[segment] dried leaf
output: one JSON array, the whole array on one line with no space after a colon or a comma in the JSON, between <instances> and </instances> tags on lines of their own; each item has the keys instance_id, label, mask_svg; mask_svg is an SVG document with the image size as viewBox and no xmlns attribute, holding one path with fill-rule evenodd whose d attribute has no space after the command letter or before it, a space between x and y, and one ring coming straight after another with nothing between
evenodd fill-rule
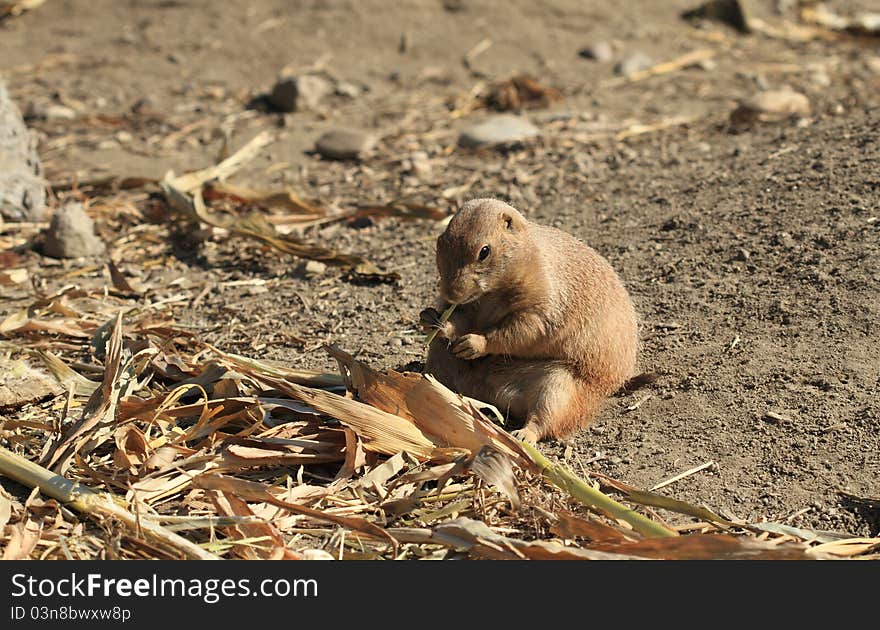
<instances>
[{"instance_id":1,"label":"dried leaf","mask_svg":"<svg viewBox=\"0 0 880 630\"><path fill-rule=\"evenodd\" d=\"M87 405L83 418L68 430L64 438L49 456L46 466L50 468L57 463L60 470L64 470L74 452L81 452L81 446L87 441L94 430L105 424L113 423L118 398L121 393L122 361L122 316L121 311L116 318L114 327L108 343L104 377L100 391L100 403L93 411Z\"/></svg>"},{"instance_id":2,"label":"dried leaf","mask_svg":"<svg viewBox=\"0 0 880 630\"><path fill-rule=\"evenodd\" d=\"M279 531L271 523L258 522L254 523L244 523L225 528L227 535L234 539L241 540L252 538L264 538L272 544L265 546L259 544L247 546L236 546L235 551L243 557L251 559L303 559L301 555L285 547L284 542ZM210 498L221 514L240 516L254 516L246 502L229 492L209 493Z\"/></svg>"},{"instance_id":3,"label":"dried leaf","mask_svg":"<svg viewBox=\"0 0 880 630\"><path fill-rule=\"evenodd\" d=\"M635 532L625 533L614 527L607 525L596 519L591 518L585 519L574 515L567 511L559 509L552 514L558 519L551 528L552 533L566 539L585 538L595 542L611 542L620 543L634 540L638 536Z\"/></svg>"},{"instance_id":4,"label":"dried leaf","mask_svg":"<svg viewBox=\"0 0 880 630\"><path fill-rule=\"evenodd\" d=\"M283 508L292 512L320 520L332 522L357 532L382 540L386 540L392 544L396 551L397 542L387 531L370 522L360 518L340 516L280 500L272 494L267 486L258 483L215 474L206 474L198 477L194 480L194 486L206 489L212 489L232 493L247 500L262 501Z\"/></svg>"},{"instance_id":5,"label":"dried leaf","mask_svg":"<svg viewBox=\"0 0 880 630\"><path fill-rule=\"evenodd\" d=\"M73 370L62 361L59 357L48 351L38 351L38 353L44 361L51 372L67 391L73 390L79 395L89 397L102 385L86 378Z\"/></svg>"},{"instance_id":6,"label":"dried leaf","mask_svg":"<svg viewBox=\"0 0 880 630\"><path fill-rule=\"evenodd\" d=\"M0 270L0 286L12 286L23 283L28 279L28 273L27 269L21 268L11 269Z\"/></svg>"},{"instance_id":7,"label":"dried leaf","mask_svg":"<svg viewBox=\"0 0 880 630\"><path fill-rule=\"evenodd\" d=\"M835 532L828 532L795 527L778 523L768 522L770 523L751 523L746 526L750 529L764 531L776 534L792 536L800 539L806 542L813 542L824 543L841 541L850 537L848 535Z\"/></svg>"},{"instance_id":8,"label":"dried leaf","mask_svg":"<svg viewBox=\"0 0 880 630\"><path fill-rule=\"evenodd\" d=\"M362 204L357 206L353 216L358 217L395 217L407 219L423 219L439 221L446 219L449 215L446 211L440 208L411 203L397 202L385 205Z\"/></svg>"},{"instance_id":9,"label":"dried leaf","mask_svg":"<svg viewBox=\"0 0 880 630\"><path fill-rule=\"evenodd\" d=\"M11 517L12 509L12 500L6 496L4 492L0 491L0 537L2 537L4 532L5 527Z\"/></svg>"},{"instance_id":10,"label":"dried leaf","mask_svg":"<svg viewBox=\"0 0 880 630\"><path fill-rule=\"evenodd\" d=\"M489 445L512 457L517 464L524 468L533 468L533 464L515 439L493 425L481 412L430 376L390 371L382 374L357 361L350 355L336 348L325 348L346 371L351 391L360 399L377 408L409 420L429 439L438 446L466 449L473 454L478 453L484 446Z\"/></svg>"},{"instance_id":11,"label":"dried leaf","mask_svg":"<svg viewBox=\"0 0 880 630\"><path fill-rule=\"evenodd\" d=\"M486 93L480 96L479 100L483 106L493 108L500 111L519 110L525 108L531 108L546 107L552 103L563 99L563 94L557 89L540 84L536 79L526 75L519 75L504 81L498 82L490 86Z\"/></svg>"},{"instance_id":12,"label":"dried leaf","mask_svg":"<svg viewBox=\"0 0 880 630\"><path fill-rule=\"evenodd\" d=\"M125 294L136 295L140 293L140 291L135 290L128 281L112 260L107 263L108 270L110 274L113 285L117 290Z\"/></svg>"},{"instance_id":13,"label":"dried leaf","mask_svg":"<svg viewBox=\"0 0 880 630\"><path fill-rule=\"evenodd\" d=\"M42 527L34 520L29 518L12 527L10 536L3 555L3 560L20 560L28 558L38 543L42 532Z\"/></svg>"},{"instance_id":14,"label":"dried leaf","mask_svg":"<svg viewBox=\"0 0 880 630\"><path fill-rule=\"evenodd\" d=\"M510 458L494 448L489 446L484 446L470 463L470 469L489 485L495 488L502 494L509 499L514 510L518 510L520 506L520 497L516 485L516 481Z\"/></svg>"},{"instance_id":15,"label":"dried leaf","mask_svg":"<svg viewBox=\"0 0 880 630\"><path fill-rule=\"evenodd\" d=\"M0 409L16 408L51 397L58 395L62 391L51 377L29 366L21 360L11 360L0 357Z\"/></svg>"},{"instance_id":16,"label":"dried leaf","mask_svg":"<svg viewBox=\"0 0 880 630\"><path fill-rule=\"evenodd\" d=\"M824 543L811 548L806 552L812 556L820 557L825 554L840 557L852 557L870 553L880 551L880 538L849 538L847 539Z\"/></svg>"},{"instance_id":17,"label":"dried leaf","mask_svg":"<svg viewBox=\"0 0 880 630\"><path fill-rule=\"evenodd\" d=\"M230 199L240 203L257 205L269 209L282 210L300 215L310 219L328 216L328 211L324 208L306 202L289 190L271 192L261 191L227 183L213 182L208 182L205 186L203 193L206 200L222 199Z\"/></svg>"},{"instance_id":18,"label":"dried leaf","mask_svg":"<svg viewBox=\"0 0 880 630\"><path fill-rule=\"evenodd\" d=\"M685 536L658 538L647 538L641 541L617 543L597 543L590 545L590 549L626 554L645 558L687 560L726 559L735 560L753 559L772 560L782 560L809 559L806 546L798 543L790 543L776 544L728 534L693 534Z\"/></svg>"},{"instance_id":19,"label":"dried leaf","mask_svg":"<svg viewBox=\"0 0 880 630\"><path fill-rule=\"evenodd\" d=\"M133 468L139 466L145 462L148 456L149 447L141 430L133 425L127 425L116 430L114 436L116 447L114 454L114 462L121 468Z\"/></svg>"}]
</instances>

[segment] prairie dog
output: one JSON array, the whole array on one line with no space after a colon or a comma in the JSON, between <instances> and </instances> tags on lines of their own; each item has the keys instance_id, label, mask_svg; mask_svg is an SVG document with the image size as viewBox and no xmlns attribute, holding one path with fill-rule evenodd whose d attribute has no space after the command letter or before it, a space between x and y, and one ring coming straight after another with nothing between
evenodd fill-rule
<instances>
[{"instance_id":1,"label":"prairie dog","mask_svg":"<svg viewBox=\"0 0 880 630\"><path fill-rule=\"evenodd\" d=\"M440 309L457 304L449 320L440 325L437 308L424 309L419 317L424 329L440 329L428 350L425 371L456 392L492 403L525 425L516 435L533 443L547 437L564 438L588 423L606 398L621 387L634 374L638 344L638 319L629 295L609 263L593 249L561 230L530 222L511 206L496 199L475 199L464 204L437 240L436 258L439 274Z\"/></svg>"}]
</instances>

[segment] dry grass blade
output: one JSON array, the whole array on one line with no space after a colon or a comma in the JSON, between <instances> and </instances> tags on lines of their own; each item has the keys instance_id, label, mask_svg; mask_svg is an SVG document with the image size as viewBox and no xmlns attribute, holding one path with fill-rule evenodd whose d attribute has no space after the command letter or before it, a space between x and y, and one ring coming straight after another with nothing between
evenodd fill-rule
<instances>
[{"instance_id":1,"label":"dry grass blade","mask_svg":"<svg viewBox=\"0 0 880 630\"><path fill-rule=\"evenodd\" d=\"M613 87L643 80L655 76L677 71L687 67L692 66L716 56L717 52L712 49L699 49L685 54L672 60L658 64L641 71L635 72L625 76L607 80L602 83L603 87Z\"/></svg>"},{"instance_id":2,"label":"dry grass blade","mask_svg":"<svg viewBox=\"0 0 880 630\"><path fill-rule=\"evenodd\" d=\"M205 207L200 191L196 191L193 199L180 189L174 186L174 181L164 180L161 185L167 199L172 206L184 215L212 226L225 229L235 234L255 239L290 255L323 262L331 265L348 268L357 275L376 280L392 282L401 278L396 272L384 272L361 256L341 253L325 247L304 242L291 235L285 235L278 233L274 226L268 222L264 215L254 212L241 216L223 215L211 213Z\"/></svg>"},{"instance_id":3,"label":"dry grass blade","mask_svg":"<svg viewBox=\"0 0 880 630\"><path fill-rule=\"evenodd\" d=\"M35 520L29 518L21 522L11 528L11 533L2 557L3 560L20 560L28 558L36 546L40 539L42 528Z\"/></svg>"},{"instance_id":4,"label":"dry grass blade","mask_svg":"<svg viewBox=\"0 0 880 630\"><path fill-rule=\"evenodd\" d=\"M483 522L464 517L460 517L443 523L432 529L397 528L389 530L400 542L409 542L427 544L437 544L468 552L475 557L491 559L531 559L594 560L631 559L635 557L616 553L567 547L560 544L541 541L529 542L513 538L509 538L495 532Z\"/></svg>"},{"instance_id":5,"label":"dry grass blade","mask_svg":"<svg viewBox=\"0 0 880 630\"><path fill-rule=\"evenodd\" d=\"M284 380L309 387L322 388L343 387L345 383L343 378L338 374L306 370L293 369L275 365L240 355L222 351L209 344L204 345L232 366L246 369L253 374L259 374Z\"/></svg>"},{"instance_id":6,"label":"dry grass blade","mask_svg":"<svg viewBox=\"0 0 880 630\"><path fill-rule=\"evenodd\" d=\"M366 204L358 205L355 210L354 217L395 217L407 219L424 219L437 221L441 221L445 219L449 216L447 212L437 207L411 203L396 202L384 205Z\"/></svg>"},{"instance_id":7,"label":"dry grass blade","mask_svg":"<svg viewBox=\"0 0 880 630\"><path fill-rule=\"evenodd\" d=\"M237 152L217 165L204 169L165 180L170 186L183 193L191 194L200 189L202 185L211 180L223 180L235 173L246 163L256 157L263 149L275 140L269 132L265 131L256 136Z\"/></svg>"},{"instance_id":8,"label":"dry grass blade","mask_svg":"<svg viewBox=\"0 0 880 630\"><path fill-rule=\"evenodd\" d=\"M76 394L88 397L92 395L101 385L101 384L86 378L66 365L59 357L48 351L38 351L39 356L43 359L48 369L67 391L74 391Z\"/></svg>"},{"instance_id":9,"label":"dry grass blade","mask_svg":"<svg viewBox=\"0 0 880 630\"><path fill-rule=\"evenodd\" d=\"M551 527L551 532L565 539L585 538L595 542L609 542L620 543L633 541L638 534L632 533L626 533L616 528L601 522L595 518L584 519L564 510L557 510L553 514L547 514L556 520Z\"/></svg>"},{"instance_id":10,"label":"dry grass blade","mask_svg":"<svg viewBox=\"0 0 880 630\"><path fill-rule=\"evenodd\" d=\"M383 410L394 410L396 414L413 421L436 445L467 449L473 454L477 453L485 446L490 446L512 458L521 468L541 474L551 482L586 504L628 522L638 531L647 536L675 536L677 533L629 509L594 489L563 468L552 464L534 448L517 440L493 424L478 410L428 375L403 374L392 371L378 373L337 348L326 348L347 372L352 391L359 398Z\"/></svg>"},{"instance_id":11,"label":"dry grass blade","mask_svg":"<svg viewBox=\"0 0 880 630\"><path fill-rule=\"evenodd\" d=\"M272 494L267 486L256 482L242 480L221 475L207 474L194 478L193 485L198 488L217 490L230 493L247 500L264 502L304 516L323 521L331 522L354 531L391 543L396 548L399 542L384 529L361 518L341 516L284 501Z\"/></svg>"},{"instance_id":12,"label":"dry grass blade","mask_svg":"<svg viewBox=\"0 0 880 630\"><path fill-rule=\"evenodd\" d=\"M140 519L121 506L121 502L117 498L71 481L0 447L0 474L29 487L39 488L42 493L66 504L79 512L118 519L135 537L139 534L154 542L174 550L179 556L194 559L218 559L215 555L208 553L193 543L147 519Z\"/></svg>"},{"instance_id":13,"label":"dry grass blade","mask_svg":"<svg viewBox=\"0 0 880 630\"><path fill-rule=\"evenodd\" d=\"M771 560L802 560L811 559L806 546L798 543L789 543L777 544L726 534L692 534L673 538L656 538L633 542L615 543L598 543L590 545L590 549L627 554L644 558L687 560L727 559L734 560L752 559Z\"/></svg>"},{"instance_id":14,"label":"dry grass blade","mask_svg":"<svg viewBox=\"0 0 880 630\"><path fill-rule=\"evenodd\" d=\"M779 523L767 522L769 523L751 523L747 525L748 529L788 536L793 536L807 542L827 543L838 542L851 538L847 535L834 532L825 532L795 527Z\"/></svg>"},{"instance_id":15,"label":"dry grass blade","mask_svg":"<svg viewBox=\"0 0 880 630\"><path fill-rule=\"evenodd\" d=\"M250 539L264 539L270 542L267 547L259 544L248 546L241 545L234 548L236 553L247 559L303 559L301 555L285 547L281 534L272 524L263 522L243 522L225 528L226 532L229 537L240 541ZM229 492L212 493L209 496L220 513L226 516L253 517L254 515L245 501Z\"/></svg>"},{"instance_id":16,"label":"dry grass blade","mask_svg":"<svg viewBox=\"0 0 880 630\"><path fill-rule=\"evenodd\" d=\"M820 557L824 554L839 557L852 557L874 553L880 551L880 538L849 538L847 539L824 543L811 548L806 552L813 556Z\"/></svg>"},{"instance_id":17,"label":"dry grass blade","mask_svg":"<svg viewBox=\"0 0 880 630\"><path fill-rule=\"evenodd\" d=\"M337 348L327 347L327 352L334 357L345 371L350 390L360 399L377 408L409 420L437 446L466 449L473 455L477 453L485 446L491 446L513 458L520 467L528 469L533 467L531 460L523 451L518 441L494 425L475 407L428 375L393 372L380 373L357 361L350 355Z\"/></svg>"},{"instance_id":18,"label":"dry grass blade","mask_svg":"<svg viewBox=\"0 0 880 630\"><path fill-rule=\"evenodd\" d=\"M703 507L698 507L686 502L662 495L639 489L601 474L594 473L601 481L616 490L624 494L627 500L637 504L652 507L657 507L683 514L720 525L726 528L737 527L742 525L728 520Z\"/></svg>"},{"instance_id":19,"label":"dry grass blade","mask_svg":"<svg viewBox=\"0 0 880 630\"><path fill-rule=\"evenodd\" d=\"M140 292L134 289L119 269L115 263L112 260L107 263L108 270L110 274L112 283L117 290L128 295L138 295Z\"/></svg>"},{"instance_id":20,"label":"dry grass blade","mask_svg":"<svg viewBox=\"0 0 880 630\"><path fill-rule=\"evenodd\" d=\"M324 208L316 206L302 199L289 190L272 192L262 191L227 183L213 182L207 182L203 193L206 200L223 199L230 199L239 203L255 205L269 209L286 211L308 219L314 219L328 216L328 211Z\"/></svg>"},{"instance_id":21,"label":"dry grass blade","mask_svg":"<svg viewBox=\"0 0 880 630\"><path fill-rule=\"evenodd\" d=\"M497 490L509 499L514 510L518 510L521 504L512 465L510 459L492 447L484 446L470 462L470 469L485 482Z\"/></svg>"},{"instance_id":22,"label":"dry grass blade","mask_svg":"<svg viewBox=\"0 0 880 630\"><path fill-rule=\"evenodd\" d=\"M355 431L362 441L366 450L388 455L392 455L404 451L424 460L439 457L448 457L435 447L435 443L414 425L405 419L363 403L321 390L312 389L274 378L251 374L257 379L333 418Z\"/></svg>"},{"instance_id":23,"label":"dry grass blade","mask_svg":"<svg viewBox=\"0 0 880 630\"><path fill-rule=\"evenodd\" d=\"M103 423L111 423L114 419L114 415L118 399L120 385L122 361L122 312L116 318L112 332L107 344L104 376L100 392L100 405L89 414L89 407L82 420L73 426L67 433L48 458L46 465L51 468L57 463L62 472L66 467L67 463L88 438L91 432Z\"/></svg>"}]
</instances>

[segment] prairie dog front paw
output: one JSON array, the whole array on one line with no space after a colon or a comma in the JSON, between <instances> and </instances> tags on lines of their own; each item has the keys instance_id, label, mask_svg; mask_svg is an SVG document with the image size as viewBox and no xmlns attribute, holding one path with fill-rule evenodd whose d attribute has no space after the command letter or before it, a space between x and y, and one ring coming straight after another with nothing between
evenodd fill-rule
<instances>
[{"instance_id":1,"label":"prairie dog front paw","mask_svg":"<svg viewBox=\"0 0 880 630\"><path fill-rule=\"evenodd\" d=\"M467 360L472 360L480 358L486 355L486 348L487 342L485 336L478 334L466 334L455 340L452 346L452 351L454 355Z\"/></svg>"}]
</instances>

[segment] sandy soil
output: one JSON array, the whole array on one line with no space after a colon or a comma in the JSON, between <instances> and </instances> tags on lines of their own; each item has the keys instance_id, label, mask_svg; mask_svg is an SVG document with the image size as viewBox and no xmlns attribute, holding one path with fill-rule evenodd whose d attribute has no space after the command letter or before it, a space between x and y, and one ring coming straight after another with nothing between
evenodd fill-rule
<instances>
[{"instance_id":1,"label":"sandy soil","mask_svg":"<svg viewBox=\"0 0 880 630\"><path fill-rule=\"evenodd\" d=\"M696 2L513 2L411 0L406 3L256 0L250 2L61 0L0 25L0 71L23 110L32 102L60 102L77 111L73 121L36 121L49 180L56 182L116 175L158 176L209 165L217 156L225 128L236 148L263 129L273 130L278 140L234 181L265 187L289 186L302 196L340 207L406 198L452 210L461 200L486 194L507 200L529 216L574 233L604 254L621 273L643 319L642 368L662 373L655 385L611 400L596 422L566 444L547 443L544 451L645 488L710 460L716 465L668 486L664 491L741 519L769 519L856 534L878 534L878 510L842 495L877 496L880 473L880 174L880 70L875 39L799 42L756 34L746 36L716 22L693 26L678 17ZM386 218L331 225L308 233L311 240L361 254L402 276L394 285L351 282L333 267L313 277L300 273L298 262L240 238L212 238L198 246L179 233L161 246L174 255L172 264L144 269L122 261L126 271L150 283L184 276L197 302L178 315L211 342L235 351L307 367L334 368L318 347L330 341L384 369L421 361L424 352L415 335L418 312L434 298L433 242L439 225ZM539 141L503 150L467 151L454 146L458 131L488 113L451 114L475 85L525 73L562 91L565 100L527 113L543 132ZM270 88L281 69L313 69L316 65L359 90L356 97L331 96L319 111L283 115L247 105ZM618 60L640 50L659 63L702 48L716 51L710 63L635 82L615 82L614 63L584 60L577 51L602 39L611 42ZM764 89L791 86L810 97L811 115L735 128L728 121L737 101ZM361 163L324 161L310 150L321 131L336 126L362 127L382 136L376 151ZM663 130L615 140L615 133L669 120L688 120ZM776 12L772 2L753 2L755 14L769 22L796 15ZM412 175L407 159L416 150L428 153L430 172ZM493 44L465 67L462 57L486 38ZM142 195L133 201L142 211L156 205ZM832 7L850 11L860 3L838 1Z\"/></svg>"}]
</instances>

